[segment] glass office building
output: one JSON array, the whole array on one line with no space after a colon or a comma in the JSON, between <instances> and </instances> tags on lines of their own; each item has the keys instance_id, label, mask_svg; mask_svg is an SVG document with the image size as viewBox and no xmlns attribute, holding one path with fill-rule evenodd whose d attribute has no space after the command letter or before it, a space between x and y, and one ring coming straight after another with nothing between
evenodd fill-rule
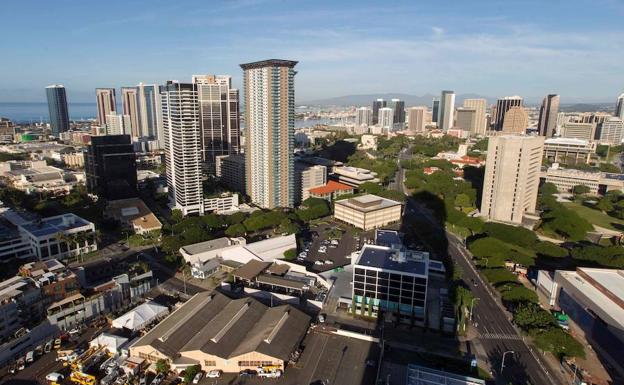
<instances>
[{"instance_id":1,"label":"glass office building","mask_svg":"<svg viewBox=\"0 0 624 385\"><path fill-rule=\"evenodd\" d=\"M68 107L65 87L62 85L51 85L46 88L46 93L48 105L51 133L54 137L59 137L60 133L64 132L69 130L69 120Z\"/></svg>"}]
</instances>

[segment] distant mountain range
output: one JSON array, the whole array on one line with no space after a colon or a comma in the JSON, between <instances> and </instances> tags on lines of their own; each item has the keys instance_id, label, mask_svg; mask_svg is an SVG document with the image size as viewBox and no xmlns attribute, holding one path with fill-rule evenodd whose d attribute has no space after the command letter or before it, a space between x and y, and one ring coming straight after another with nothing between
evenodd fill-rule
<instances>
[{"instance_id":1,"label":"distant mountain range","mask_svg":"<svg viewBox=\"0 0 624 385\"><path fill-rule=\"evenodd\" d=\"M370 94L350 95L314 100L299 102L298 105L315 106L361 106L372 105L373 101L380 98L389 101L394 98L403 100L407 106L414 106L423 105L430 106L434 97L439 98L439 95L426 94L421 96L401 93L385 93L381 94ZM484 98L490 103L495 103L497 99L474 94L460 94L456 96L456 104L463 104L463 100L471 98Z\"/></svg>"}]
</instances>

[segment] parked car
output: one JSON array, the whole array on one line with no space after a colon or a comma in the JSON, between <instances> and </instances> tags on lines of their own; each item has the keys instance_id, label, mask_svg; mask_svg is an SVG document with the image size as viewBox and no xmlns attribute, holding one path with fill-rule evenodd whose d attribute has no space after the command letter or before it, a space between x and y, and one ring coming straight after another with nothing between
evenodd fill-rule
<instances>
[{"instance_id":1,"label":"parked car","mask_svg":"<svg viewBox=\"0 0 624 385\"><path fill-rule=\"evenodd\" d=\"M252 377L256 375L257 374L256 371L250 369L246 369L244 370L239 372L239 376L244 377Z\"/></svg>"},{"instance_id":2,"label":"parked car","mask_svg":"<svg viewBox=\"0 0 624 385\"><path fill-rule=\"evenodd\" d=\"M64 377L63 375L57 372L54 372L50 373L45 377L47 381L53 382L58 384L61 383Z\"/></svg>"},{"instance_id":3,"label":"parked car","mask_svg":"<svg viewBox=\"0 0 624 385\"><path fill-rule=\"evenodd\" d=\"M307 256L307 252L304 251L304 252L299 253L299 257L304 258L308 257Z\"/></svg>"},{"instance_id":4,"label":"parked car","mask_svg":"<svg viewBox=\"0 0 624 385\"><path fill-rule=\"evenodd\" d=\"M335 263L331 260L325 260L324 264L331 265Z\"/></svg>"},{"instance_id":5,"label":"parked car","mask_svg":"<svg viewBox=\"0 0 624 385\"><path fill-rule=\"evenodd\" d=\"M152 380L151 385L160 385L165 378L165 374L161 373L160 373Z\"/></svg>"},{"instance_id":6,"label":"parked car","mask_svg":"<svg viewBox=\"0 0 624 385\"><path fill-rule=\"evenodd\" d=\"M323 262L324 261L318 260L313 264L318 265L322 265L325 263Z\"/></svg>"},{"instance_id":7,"label":"parked car","mask_svg":"<svg viewBox=\"0 0 624 385\"><path fill-rule=\"evenodd\" d=\"M24 358L19 358L21 359L18 359L16 366L17 371L20 371L25 369L25 363Z\"/></svg>"},{"instance_id":8,"label":"parked car","mask_svg":"<svg viewBox=\"0 0 624 385\"><path fill-rule=\"evenodd\" d=\"M32 351L28 351L30 352L27 352L25 360L26 363L32 363L34 360L34 352Z\"/></svg>"},{"instance_id":9,"label":"parked car","mask_svg":"<svg viewBox=\"0 0 624 385\"><path fill-rule=\"evenodd\" d=\"M47 342L44 347L44 351L45 353L49 353L52 349L53 345L53 341L51 340Z\"/></svg>"},{"instance_id":10,"label":"parked car","mask_svg":"<svg viewBox=\"0 0 624 385\"><path fill-rule=\"evenodd\" d=\"M195 376L192 381L193 384L198 384L201 380L203 377L203 375L204 373L200 371Z\"/></svg>"},{"instance_id":11,"label":"parked car","mask_svg":"<svg viewBox=\"0 0 624 385\"><path fill-rule=\"evenodd\" d=\"M220 370L212 370L208 372L206 376L208 378L220 378L222 373L222 371Z\"/></svg>"}]
</instances>

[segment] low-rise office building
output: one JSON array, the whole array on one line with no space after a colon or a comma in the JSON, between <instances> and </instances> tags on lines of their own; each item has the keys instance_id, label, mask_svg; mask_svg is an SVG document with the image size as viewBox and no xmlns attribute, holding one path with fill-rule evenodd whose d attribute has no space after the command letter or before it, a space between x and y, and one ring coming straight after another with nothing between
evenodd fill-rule
<instances>
[{"instance_id":1,"label":"low-rise office building","mask_svg":"<svg viewBox=\"0 0 624 385\"><path fill-rule=\"evenodd\" d=\"M596 144L597 143L585 140L570 138L550 138L545 140L544 145L543 157L551 162L567 163L568 164L588 163L590 161L591 157L596 151Z\"/></svg>"},{"instance_id":2,"label":"low-rise office building","mask_svg":"<svg viewBox=\"0 0 624 385\"><path fill-rule=\"evenodd\" d=\"M310 197L310 189L325 185L327 182L327 167L320 165L312 165L308 163L296 161L294 170L295 170L294 180L295 204L299 204Z\"/></svg>"},{"instance_id":3,"label":"low-rise office building","mask_svg":"<svg viewBox=\"0 0 624 385\"><path fill-rule=\"evenodd\" d=\"M111 201L107 201L105 215L118 221L126 228L133 230L137 234L145 234L160 231L162 227L162 223L157 218L140 198L129 198Z\"/></svg>"},{"instance_id":4,"label":"low-rise office building","mask_svg":"<svg viewBox=\"0 0 624 385\"><path fill-rule=\"evenodd\" d=\"M624 270L587 268L577 268L577 271L555 271L554 288L552 292L551 303L558 307L569 316L572 321L585 333L585 337L596 351L605 358L624 375L624 364L622 360L622 354L624 347Z\"/></svg>"},{"instance_id":5,"label":"low-rise office building","mask_svg":"<svg viewBox=\"0 0 624 385\"><path fill-rule=\"evenodd\" d=\"M32 262L22 265L19 270L19 275L23 277L28 277L34 280L36 286L40 288L43 304L45 306L78 293L80 288L78 280L75 274L56 259L48 259L50 260Z\"/></svg>"},{"instance_id":6,"label":"low-rise office building","mask_svg":"<svg viewBox=\"0 0 624 385\"><path fill-rule=\"evenodd\" d=\"M9 339L13 337L15 332L22 328L31 327L33 322L37 322L42 315L41 296L41 291L32 279L27 277L16 276L0 282L0 340Z\"/></svg>"},{"instance_id":7,"label":"low-rise office building","mask_svg":"<svg viewBox=\"0 0 624 385\"><path fill-rule=\"evenodd\" d=\"M216 176L220 178L221 182L234 191L239 192L245 192L246 187L245 172L245 159L244 154L233 154L231 155L226 155L216 156L215 160L216 164Z\"/></svg>"},{"instance_id":8,"label":"low-rise office building","mask_svg":"<svg viewBox=\"0 0 624 385\"><path fill-rule=\"evenodd\" d=\"M370 194L336 201L334 205L334 217L339 220L347 223L364 230L369 230L400 221L402 212L402 203Z\"/></svg>"},{"instance_id":9,"label":"low-rise office building","mask_svg":"<svg viewBox=\"0 0 624 385\"><path fill-rule=\"evenodd\" d=\"M233 212L238 211L239 203L239 194L225 193L219 196L207 198L204 199L204 212L214 212L218 214L224 214Z\"/></svg>"},{"instance_id":10,"label":"low-rise office building","mask_svg":"<svg viewBox=\"0 0 624 385\"><path fill-rule=\"evenodd\" d=\"M599 172L584 171L573 169L567 169L559 168L558 164L541 171L541 180L546 183L551 183L555 185L560 193L572 192L573 188L578 185L587 186L590 190L590 194L595 195L604 195L607 191L617 190L624 191L624 174L619 174Z\"/></svg>"},{"instance_id":11,"label":"low-rise office building","mask_svg":"<svg viewBox=\"0 0 624 385\"><path fill-rule=\"evenodd\" d=\"M366 244L360 251L353 269L353 313L377 317L381 310L397 316L399 320L424 324L425 318L428 277L429 273L428 264L428 254L420 251L408 250L404 248L390 237L384 236L388 241L380 241L373 245Z\"/></svg>"},{"instance_id":12,"label":"low-rise office building","mask_svg":"<svg viewBox=\"0 0 624 385\"><path fill-rule=\"evenodd\" d=\"M218 292L202 292L193 297L133 344L130 350L131 356L137 356L153 363L160 359L168 360L174 369L179 371L193 365L200 365L204 371L220 370L226 373L236 373L248 369L255 370L263 366L273 366L283 370L292 353L297 350L308 329L310 317L299 310L289 305L269 307L252 298L232 299Z\"/></svg>"},{"instance_id":13,"label":"low-rise office building","mask_svg":"<svg viewBox=\"0 0 624 385\"><path fill-rule=\"evenodd\" d=\"M45 218L20 225L19 230L23 238L29 240L32 255L38 260L44 260L53 258L61 260L65 258L87 253L98 250L95 235L95 228L94 224L72 213L67 213L61 215Z\"/></svg>"},{"instance_id":14,"label":"low-rise office building","mask_svg":"<svg viewBox=\"0 0 624 385\"><path fill-rule=\"evenodd\" d=\"M330 178L336 180L341 183L356 187L360 186L361 184L369 182L374 183L379 183L380 181L377 177L376 173L366 169L354 167L346 166L341 167L334 167L333 172L330 176Z\"/></svg>"}]
</instances>

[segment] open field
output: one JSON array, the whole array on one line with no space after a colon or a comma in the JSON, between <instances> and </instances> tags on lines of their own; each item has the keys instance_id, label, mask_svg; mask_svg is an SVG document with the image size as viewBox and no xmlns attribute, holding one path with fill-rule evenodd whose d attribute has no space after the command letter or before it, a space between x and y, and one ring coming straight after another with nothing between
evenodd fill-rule
<instances>
[{"instance_id":1,"label":"open field","mask_svg":"<svg viewBox=\"0 0 624 385\"><path fill-rule=\"evenodd\" d=\"M618 231L624 229L624 221L610 216L602 212L582 205L582 204L574 202L564 202L563 204L567 207L573 210L592 224L598 226L611 230Z\"/></svg>"}]
</instances>

